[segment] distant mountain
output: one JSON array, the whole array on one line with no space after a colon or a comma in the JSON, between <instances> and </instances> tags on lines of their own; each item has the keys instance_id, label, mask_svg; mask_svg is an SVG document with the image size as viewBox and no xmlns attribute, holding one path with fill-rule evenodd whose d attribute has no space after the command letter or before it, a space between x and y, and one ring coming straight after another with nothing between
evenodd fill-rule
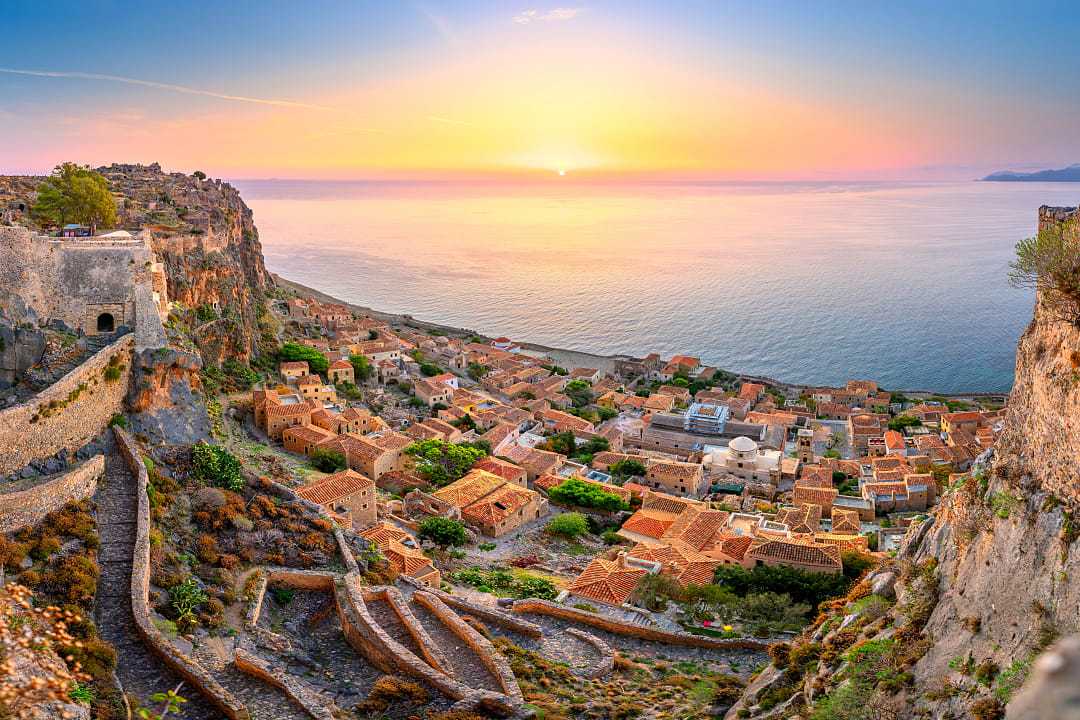
<instances>
[{"instance_id":1,"label":"distant mountain","mask_svg":"<svg viewBox=\"0 0 1080 720\"><path fill-rule=\"evenodd\" d=\"M993 173L983 178L982 181L1015 182L1080 182L1080 164L1074 164L1062 169L1051 169L1027 173L1011 171L1002 171Z\"/></svg>"}]
</instances>

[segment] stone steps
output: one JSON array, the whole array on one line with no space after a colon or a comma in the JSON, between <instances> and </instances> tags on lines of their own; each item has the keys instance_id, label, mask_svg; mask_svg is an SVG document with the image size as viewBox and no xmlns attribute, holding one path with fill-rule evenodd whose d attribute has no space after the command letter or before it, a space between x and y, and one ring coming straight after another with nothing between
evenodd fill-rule
<instances>
[{"instance_id":1,"label":"stone steps","mask_svg":"<svg viewBox=\"0 0 1080 720\"><path fill-rule=\"evenodd\" d=\"M155 693L173 689L181 679L148 648L137 633L131 609L131 565L136 535L136 497L134 480L120 456L114 453L106 456L106 476L99 484L94 498L97 508L97 525L101 542L98 553L98 562L101 568L96 595L95 620L100 636L113 645L117 652L116 673L126 693L145 703ZM222 715L192 688L186 686L179 693L187 699L182 717L186 720L215 720Z\"/></svg>"},{"instance_id":2,"label":"stone steps","mask_svg":"<svg viewBox=\"0 0 1080 720\"><path fill-rule=\"evenodd\" d=\"M410 598L409 606L417 620L425 629L452 664L452 676L460 682L473 688L493 691L501 694L503 690L497 680L482 663L475 651L456 635L436 616L424 606Z\"/></svg>"}]
</instances>

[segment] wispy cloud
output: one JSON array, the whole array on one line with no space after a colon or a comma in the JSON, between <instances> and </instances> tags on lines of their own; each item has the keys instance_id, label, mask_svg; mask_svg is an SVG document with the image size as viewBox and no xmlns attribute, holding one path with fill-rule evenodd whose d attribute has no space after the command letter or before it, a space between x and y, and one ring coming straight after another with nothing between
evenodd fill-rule
<instances>
[{"instance_id":1,"label":"wispy cloud","mask_svg":"<svg viewBox=\"0 0 1080 720\"><path fill-rule=\"evenodd\" d=\"M457 33L453 25L446 16L436 11L425 3L415 3L414 8L436 31L448 44L455 45L458 41Z\"/></svg>"},{"instance_id":2,"label":"wispy cloud","mask_svg":"<svg viewBox=\"0 0 1080 720\"><path fill-rule=\"evenodd\" d=\"M327 107L288 100L260 98L227 94L186 86L127 77L95 73L14 69L0 67L0 73L37 77L77 79L113 82L165 90L184 94L202 96L231 101L273 106L310 109L329 110Z\"/></svg>"},{"instance_id":3,"label":"wispy cloud","mask_svg":"<svg viewBox=\"0 0 1080 720\"><path fill-rule=\"evenodd\" d=\"M528 9L514 16L512 21L518 24L527 24L535 22L563 21L572 19L579 15L585 8L572 8L558 7L545 12L535 9Z\"/></svg>"}]
</instances>

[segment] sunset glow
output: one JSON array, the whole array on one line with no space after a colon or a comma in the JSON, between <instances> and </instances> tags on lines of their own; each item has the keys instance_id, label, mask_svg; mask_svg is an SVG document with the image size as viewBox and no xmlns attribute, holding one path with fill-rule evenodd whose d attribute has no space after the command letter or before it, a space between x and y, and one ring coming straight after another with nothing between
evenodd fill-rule
<instances>
[{"instance_id":1,"label":"sunset glow","mask_svg":"<svg viewBox=\"0 0 1080 720\"><path fill-rule=\"evenodd\" d=\"M109 29L90 37L80 34L79 15L91 11L72 4L66 12L24 4L4 18L13 41L0 51L0 149L6 171L44 170L65 157L90 162L127 158L238 176L344 177L497 175L603 177L666 175L737 179L972 176L981 169L1030 164L1080 152L1080 140L1066 110L1080 102L1034 80L1039 61L1057 43L1022 47L994 83L987 83L981 69L996 62L980 43L1010 43L1007 10L982 4L962 12L936 9L913 19L897 8L833 5L813 9L786 3L635 5L600 3L579 7L535 7L470 2L435 4L332 3L318 13L270 2L254 16L237 9L169 8L151 3L95 25ZM961 20L967 33L947 49L936 44ZM1044 108L1038 127L1018 120ZM1079 75L1074 62L1062 66L1072 80ZM50 43L34 41L47 31Z\"/></svg>"}]
</instances>

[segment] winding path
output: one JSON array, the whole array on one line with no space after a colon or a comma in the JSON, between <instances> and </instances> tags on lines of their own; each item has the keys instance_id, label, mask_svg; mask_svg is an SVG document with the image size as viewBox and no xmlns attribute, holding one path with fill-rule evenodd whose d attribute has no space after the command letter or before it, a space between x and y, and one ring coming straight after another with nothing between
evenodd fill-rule
<instances>
[{"instance_id":1,"label":"winding path","mask_svg":"<svg viewBox=\"0 0 1080 720\"><path fill-rule=\"evenodd\" d=\"M106 456L106 471L98 486L94 499L97 505L97 528L100 539L98 559L101 570L96 594L95 620L100 636L115 647L117 654L116 673L126 694L145 702L155 693L175 688L181 679L149 649L138 634L131 608L131 571L136 531L136 498L135 481L120 454L113 452ZM186 720L210 720L221 717L219 713L194 690L189 688L180 692L187 700L182 717Z\"/></svg>"}]
</instances>

